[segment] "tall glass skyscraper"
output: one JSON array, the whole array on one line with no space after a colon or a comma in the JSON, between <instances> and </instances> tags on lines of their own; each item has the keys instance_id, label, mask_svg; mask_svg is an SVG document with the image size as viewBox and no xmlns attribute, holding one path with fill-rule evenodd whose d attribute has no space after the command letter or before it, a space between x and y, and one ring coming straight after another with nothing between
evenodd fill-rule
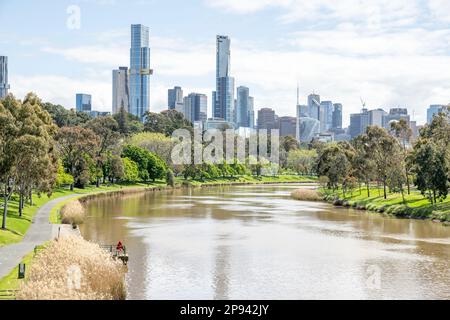
<instances>
[{"instance_id":1,"label":"tall glass skyscraper","mask_svg":"<svg viewBox=\"0 0 450 320\"><path fill-rule=\"evenodd\" d=\"M177 109L177 105L179 105L183 104L183 91L181 87L177 86L176 86L172 89L168 89L168 108L171 109Z\"/></svg>"},{"instance_id":2,"label":"tall glass skyscraper","mask_svg":"<svg viewBox=\"0 0 450 320\"><path fill-rule=\"evenodd\" d=\"M8 58L5 56L0 56L0 99L5 97L8 93L8 91L10 87L8 81Z\"/></svg>"},{"instance_id":3,"label":"tall glass skyscraper","mask_svg":"<svg viewBox=\"0 0 450 320\"><path fill-rule=\"evenodd\" d=\"M199 121L203 122L207 120L207 96L204 94L195 93L191 93L186 97L184 99L184 111L183 113L186 119L193 123Z\"/></svg>"},{"instance_id":4,"label":"tall glass skyscraper","mask_svg":"<svg viewBox=\"0 0 450 320\"><path fill-rule=\"evenodd\" d=\"M213 94L213 117L223 119L229 122L235 122L234 115L234 86L235 88L234 78L230 76L230 40L228 36L217 35L216 40L216 90Z\"/></svg>"},{"instance_id":5,"label":"tall glass skyscraper","mask_svg":"<svg viewBox=\"0 0 450 320\"><path fill-rule=\"evenodd\" d=\"M142 119L145 113L149 111L150 91L150 76L153 72L150 68L150 59L149 36L149 28L140 24L133 25L131 27L131 38L130 61L130 76L129 80L130 88L130 113L139 117Z\"/></svg>"}]
</instances>

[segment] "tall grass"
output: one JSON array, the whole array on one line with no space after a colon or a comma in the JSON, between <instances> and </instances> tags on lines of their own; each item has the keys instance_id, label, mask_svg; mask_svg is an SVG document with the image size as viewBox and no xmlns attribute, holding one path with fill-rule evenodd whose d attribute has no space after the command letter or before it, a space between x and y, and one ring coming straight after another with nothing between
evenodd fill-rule
<instances>
[{"instance_id":1,"label":"tall grass","mask_svg":"<svg viewBox=\"0 0 450 320\"><path fill-rule=\"evenodd\" d=\"M297 189L291 193L292 198L303 201L319 201L323 200L322 196L320 194L317 190L311 189Z\"/></svg>"},{"instance_id":2,"label":"tall grass","mask_svg":"<svg viewBox=\"0 0 450 320\"><path fill-rule=\"evenodd\" d=\"M19 289L16 298L20 300L123 300L126 296L126 292L124 279L125 269L121 262L114 260L109 253L102 249L96 244L88 242L80 237L70 236L49 242L47 247L36 256L29 271L29 275Z\"/></svg>"},{"instance_id":3,"label":"tall grass","mask_svg":"<svg viewBox=\"0 0 450 320\"><path fill-rule=\"evenodd\" d=\"M70 201L69 203L65 204L61 210L61 220L63 224L67 224L78 225L83 223L86 215L84 206L77 200L73 200L75 201Z\"/></svg>"}]
</instances>

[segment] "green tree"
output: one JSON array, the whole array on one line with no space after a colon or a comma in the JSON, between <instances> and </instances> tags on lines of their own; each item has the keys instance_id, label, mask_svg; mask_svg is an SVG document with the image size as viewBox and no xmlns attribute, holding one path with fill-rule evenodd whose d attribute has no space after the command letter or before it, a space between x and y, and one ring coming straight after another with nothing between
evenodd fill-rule
<instances>
[{"instance_id":1,"label":"green tree","mask_svg":"<svg viewBox=\"0 0 450 320\"><path fill-rule=\"evenodd\" d=\"M317 151L313 149L309 150L305 149L294 149L289 151L287 160L288 168L289 168L300 174L309 175L313 174L317 165L317 160L318 156Z\"/></svg>"},{"instance_id":2,"label":"green tree","mask_svg":"<svg viewBox=\"0 0 450 320\"><path fill-rule=\"evenodd\" d=\"M78 127L62 127L56 136L58 148L64 164L69 173L74 177L74 184L70 186L72 191L74 186L83 188L90 179L89 165L96 162L92 161L96 156L99 145L99 139L95 133L90 129Z\"/></svg>"},{"instance_id":3,"label":"green tree","mask_svg":"<svg viewBox=\"0 0 450 320\"><path fill-rule=\"evenodd\" d=\"M355 152L352 161L353 174L360 182L363 181L366 185L368 197L370 197L370 181L374 178L375 174L375 165L374 161L370 156L370 152L368 140L368 136L364 134L357 137L352 140L352 145Z\"/></svg>"},{"instance_id":4,"label":"green tree","mask_svg":"<svg viewBox=\"0 0 450 320\"><path fill-rule=\"evenodd\" d=\"M139 180L139 170L138 165L137 163L130 159L125 157L126 158L122 158L124 171L123 180L129 182L135 182Z\"/></svg>"},{"instance_id":5,"label":"green tree","mask_svg":"<svg viewBox=\"0 0 450 320\"><path fill-rule=\"evenodd\" d=\"M339 187L339 184L342 184L345 178L349 176L351 169L351 161L347 158L347 154L341 145L335 143L331 143L322 148L318 156L318 160L317 171L320 176L326 176L329 180L329 188L335 190Z\"/></svg>"},{"instance_id":6,"label":"green tree","mask_svg":"<svg viewBox=\"0 0 450 320\"><path fill-rule=\"evenodd\" d=\"M406 165L404 166L407 189L408 194L410 194L410 187L409 176L410 172L409 167L406 160L408 156L408 152L407 147L411 140L412 135L412 131L405 119L400 119L399 121L395 121L390 123L391 130L402 146L403 150L402 154L403 158L402 162Z\"/></svg>"},{"instance_id":7,"label":"green tree","mask_svg":"<svg viewBox=\"0 0 450 320\"><path fill-rule=\"evenodd\" d=\"M164 160L167 165L171 165L171 150L174 145L174 141L170 138L161 133L149 132L142 132L132 136L128 139L128 143L145 149L155 154L159 157Z\"/></svg>"},{"instance_id":8,"label":"green tree","mask_svg":"<svg viewBox=\"0 0 450 320\"><path fill-rule=\"evenodd\" d=\"M176 129L180 129L184 128L187 129L192 130L192 124L185 118L183 114L175 110L165 110L164 112L158 113L147 112L145 116L144 130L148 132L153 132L162 133L167 136L171 136L171 135Z\"/></svg>"}]
</instances>

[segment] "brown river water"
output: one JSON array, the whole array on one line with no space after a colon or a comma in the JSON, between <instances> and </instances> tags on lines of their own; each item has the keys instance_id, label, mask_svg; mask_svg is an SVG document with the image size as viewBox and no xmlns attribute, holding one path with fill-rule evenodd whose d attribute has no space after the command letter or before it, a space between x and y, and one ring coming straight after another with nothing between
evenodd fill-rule
<instances>
[{"instance_id":1,"label":"brown river water","mask_svg":"<svg viewBox=\"0 0 450 320\"><path fill-rule=\"evenodd\" d=\"M183 189L97 199L88 204L88 219L81 228L84 238L103 244L114 244L120 240L126 245L130 258L127 277L128 299L450 299L450 228L434 222L391 218L377 214L335 207L325 203L302 202L291 199L290 194L299 185L258 185Z\"/></svg>"}]
</instances>

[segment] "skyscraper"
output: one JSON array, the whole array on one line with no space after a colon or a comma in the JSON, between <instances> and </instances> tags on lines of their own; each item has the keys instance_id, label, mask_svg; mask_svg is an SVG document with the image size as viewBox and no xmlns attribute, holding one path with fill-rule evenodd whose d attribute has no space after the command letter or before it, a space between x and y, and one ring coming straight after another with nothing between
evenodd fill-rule
<instances>
[{"instance_id":1,"label":"skyscraper","mask_svg":"<svg viewBox=\"0 0 450 320\"><path fill-rule=\"evenodd\" d=\"M279 125L278 124L278 118L273 109L269 108L263 108L258 111L258 129L278 129Z\"/></svg>"},{"instance_id":2,"label":"skyscraper","mask_svg":"<svg viewBox=\"0 0 450 320\"><path fill-rule=\"evenodd\" d=\"M332 125L333 107L333 103L330 101L322 101L320 104L319 120L321 124L321 133L323 133L327 132L331 129Z\"/></svg>"},{"instance_id":3,"label":"skyscraper","mask_svg":"<svg viewBox=\"0 0 450 320\"><path fill-rule=\"evenodd\" d=\"M430 105L430 106L427 110L427 122L429 125L432 121L434 116L438 114L440 112L442 112L444 106L442 105Z\"/></svg>"},{"instance_id":4,"label":"skyscraper","mask_svg":"<svg viewBox=\"0 0 450 320\"><path fill-rule=\"evenodd\" d=\"M128 67L119 67L119 69L113 71L113 82L112 84L113 88L112 93L113 91L112 104L112 110L113 114L118 113L122 107L128 112L130 112L130 105L129 84Z\"/></svg>"},{"instance_id":5,"label":"skyscraper","mask_svg":"<svg viewBox=\"0 0 450 320\"><path fill-rule=\"evenodd\" d=\"M254 128L255 126L255 120L254 103L254 98L250 96L249 95L248 104L248 127L250 128Z\"/></svg>"},{"instance_id":6,"label":"skyscraper","mask_svg":"<svg viewBox=\"0 0 450 320\"><path fill-rule=\"evenodd\" d=\"M407 108L391 108L389 112L384 118L384 126L386 129L390 129L391 122L396 121L400 121L398 120L403 119L407 122L408 128L410 125L410 115L409 117Z\"/></svg>"},{"instance_id":7,"label":"skyscraper","mask_svg":"<svg viewBox=\"0 0 450 320\"><path fill-rule=\"evenodd\" d=\"M369 114L367 109L362 109L361 113L353 114L350 115L350 120L349 133L352 139L364 133L369 125Z\"/></svg>"},{"instance_id":8,"label":"skyscraper","mask_svg":"<svg viewBox=\"0 0 450 320\"><path fill-rule=\"evenodd\" d=\"M332 125L332 129L337 130L342 129L342 116L343 108L342 104L338 103L335 103L333 106Z\"/></svg>"},{"instance_id":9,"label":"skyscraper","mask_svg":"<svg viewBox=\"0 0 450 320\"><path fill-rule=\"evenodd\" d=\"M177 104L178 106L182 104L183 104L183 91L181 87L177 86L176 86L172 89L168 89L168 107L170 110L175 109L177 109Z\"/></svg>"},{"instance_id":10,"label":"skyscraper","mask_svg":"<svg viewBox=\"0 0 450 320\"><path fill-rule=\"evenodd\" d=\"M5 97L8 93L8 91L10 87L8 81L8 58L5 56L0 56L0 99Z\"/></svg>"},{"instance_id":11,"label":"skyscraper","mask_svg":"<svg viewBox=\"0 0 450 320\"><path fill-rule=\"evenodd\" d=\"M284 117L280 117L279 120L279 124L280 136L284 137L285 136L290 136L295 138L296 136L296 130L297 118L295 117L286 116Z\"/></svg>"},{"instance_id":12,"label":"skyscraper","mask_svg":"<svg viewBox=\"0 0 450 320\"><path fill-rule=\"evenodd\" d=\"M186 97L184 99L184 104L183 113L186 119L193 123L195 122L202 121L202 122L207 120L207 96L204 94L195 93L191 93Z\"/></svg>"},{"instance_id":13,"label":"skyscraper","mask_svg":"<svg viewBox=\"0 0 450 320\"><path fill-rule=\"evenodd\" d=\"M234 122L234 112L235 114L234 105L235 100L234 97L234 78L230 76L230 40L228 36L217 35L216 40L216 90L213 94L213 117L223 119L229 122Z\"/></svg>"},{"instance_id":14,"label":"skyscraper","mask_svg":"<svg viewBox=\"0 0 450 320\"><path fill-rule=\"evenodd\" d=\"M314 94L312 94L308 96L308 113L309 117L320 121L320 95Z\"/></svg>"},{"instance_id":15,"label":"skyscraper","mask_svg":"<svg viewBox=\"0 0 450 320\"><path fill-rule=\"evenodd\" d=\"M386 113L383 109L379 108L379 109L369 111L369 125L372 126L384 127L384 124Z\"/></svg>"},{"instance_id":16,"label":"skyscraper","mask_svg":"<svg viewBox=\"0 0 450 320\"><path fill-rule=\"evenodd\" d=\"M88 113L92 111L92 96L89 94L85 94L80 93L76 94L76 111L79 112L86 112Z\"/></svg>"},{"instance_id":17,"label":"skyscraper","mask_svg":"<svg viewBox=\"0 0 450 320\"><path fill-rule=\"evenodd\" d=\"M236 118L236 122L237 128L242 127L252 127L251 123L253 119L250 119L251 115L253 112L253 98L249 96L249 88L244 86L237 87Z\"/></svg>"},{"instance_id":18,"label":"skyscraper","mask_svg":"<svg viewBox=\"0 0 450 320\"><path fill-rule=\"evenodd\" d=\"M143 119L145 112L149 111L150 103L149 105L150 95L150 76L153 72L150 68L150 59L149 36L149 28L140 24L133 24L131 27L131 38L130 61L130 113Z\"/></svg>"}]
</instances>

